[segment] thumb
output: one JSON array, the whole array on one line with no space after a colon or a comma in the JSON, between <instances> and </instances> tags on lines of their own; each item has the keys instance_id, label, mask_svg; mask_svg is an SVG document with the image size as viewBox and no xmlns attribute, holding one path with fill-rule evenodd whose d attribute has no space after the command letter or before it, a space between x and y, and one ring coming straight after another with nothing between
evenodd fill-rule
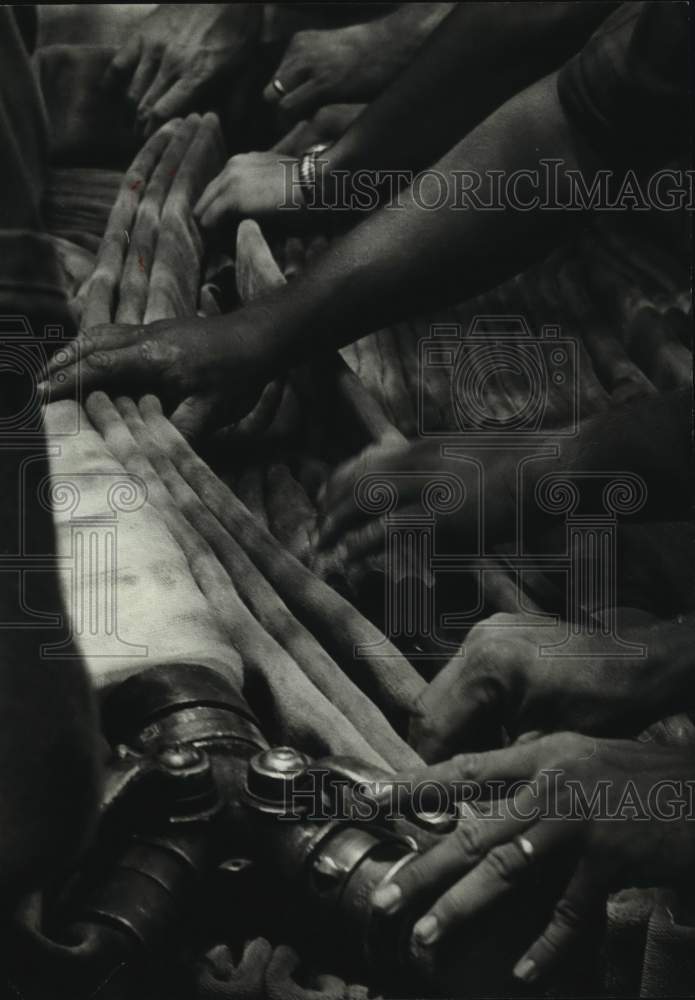
<instances>
[{"instance_id":1,"label":"thumb","mask_svg":"<svg viewBox=\"0 0 695 1000\"><path fill-rule=\"evenodd\" d=\"M471 665L465 651L454 656L427 687L418 700L410 725L409 740L425 761L433 763L443 760L458 752L465 750L487 749L501 744L502 703L496 688L490 686Z\"/></svg>"},{"instance_id":2,"label":"thumb","mask_svg":"<svg viewBox=\"0 0 695 1000\"><path fill-rule=\"evenodd\" d=\"M214 398L210 396L197 396L193 395L182 401L172 414L170 419L172 424L189 442L194 440L198 437L210 420L214 409Z\"/></svg>"}]
</instances>

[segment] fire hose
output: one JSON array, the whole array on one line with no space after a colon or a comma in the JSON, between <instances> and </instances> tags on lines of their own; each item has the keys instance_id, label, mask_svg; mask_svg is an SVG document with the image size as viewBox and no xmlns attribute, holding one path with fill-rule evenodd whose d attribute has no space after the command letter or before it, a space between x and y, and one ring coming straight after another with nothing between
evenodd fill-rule
<instances>
[{"instance_id":1,"label":"fire hose","mask_svg":"<svg viewBox=\"0 0 695 1000\"><path fill-rule=\"evenodd\" d=\"M307 941L349 964L352 973L397 995L432 995L476 987L475 967L485 970L486 982L498 987L506 949L518 953L542 924L544 907L515 899L477 923L475 932L438 953L430 967L415 963L408 950L409 934L419 912L403 912L396 920L376 916L368 903L375 888L452 829L457 819L449 814L360 814L359 788L389 775L348 757L313 760L291 747L270 747L246 701L221 674L197 664L156 666L123 682L105 701L102 727L112 750L102 801L101 818L93 848L67 883L45 896L40 919L20 921L12 944L9 982L16 995L31 1000L70 996L71 1000L152 1000L161 994L163 975L191 944L216 941L237 921L241 930L285 912L284 934L301 923ZM177 973L164 992L169 1000L182 985ZM535 901L551 896L547 887Z\"/></svg>"}]
</instances>

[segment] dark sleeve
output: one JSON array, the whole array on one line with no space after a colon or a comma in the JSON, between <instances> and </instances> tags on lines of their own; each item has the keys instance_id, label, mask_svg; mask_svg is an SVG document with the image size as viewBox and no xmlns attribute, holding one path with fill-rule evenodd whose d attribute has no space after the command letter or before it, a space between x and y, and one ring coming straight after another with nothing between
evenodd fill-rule
<instances>
[{"instance_id":1,"label":"dark sleeve","mask_svg":"<svg viewBox=\"0 0 695 1000\"><path fill-rule=\"evenodd\" d=\"M625 3L606 20L581 51L563 67L558 77L559 98L573 125L594 148L602 160L633 166L662 164L688 150L690 139L690 104L688 62L688 3L683 0L657 0L657 2Z\"/></svg>"},{"instance_id":2,"label":"dark sleeve","mask_svg":"<svg viewBox=\"0 0 695 1000\"><path fill-rule=\"evenodd\" d=\"M47 655L46 648L66 638L65 611L56 566L53 520L40 488L50 471L42 421L42 403L36 392L36 379L44 375L43 357L55 343L50 334L61 326L66 336L73 333L60 268L48 236L42 232L39 208L45 140L38 94L22 39L9 6L0 4L0 149L0 367L3 373L0 395L0 746L0 922L11 912L21 895L48 882L70 862L92 828L98 793L99 769L96 708L88 677L75 645L66 641L60 658Z\"/></svg>"}]
</instances>

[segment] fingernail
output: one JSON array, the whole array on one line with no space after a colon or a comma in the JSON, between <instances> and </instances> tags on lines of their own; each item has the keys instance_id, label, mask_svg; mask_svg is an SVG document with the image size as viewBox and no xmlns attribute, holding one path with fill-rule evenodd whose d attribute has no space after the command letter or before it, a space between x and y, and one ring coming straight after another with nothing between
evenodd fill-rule
<instances>
[{"instance_id":1,"label":"fingernail","mask_svg":"<svg viewBox=\"0 0 695 1000\"><path fill-rule=\"evenodd\" d=\"M398 907L402 897L402 892L398 885L392 883L387 885L377 888L372 897L372 903L375 908L385 913L393 913Z\"/></svg>"},{"instance_id":2,"label":"fingernail","mask_svg":"<svg viewBox=\"0 0 695 1000\"><path fill-rule=\"evenodd\" d=\"M413 936L416 940L418 944L428 946L435 942L439 936L440 927L437 919L434 915L430 914L424 917L416 923L413 929Z\"/></svg>"},{"instance_id":3,"label":"fingernail","mask_svg":"<svg viewBox=\"0 0 695 1000\"><path fill-rule=\"evenodd\" d=\"M533 959L527 958L522 958L516 965L513 971L513 975L524 982L529 983L534 982L538 977L538 968Z\"/></svg>"}]
</instances>

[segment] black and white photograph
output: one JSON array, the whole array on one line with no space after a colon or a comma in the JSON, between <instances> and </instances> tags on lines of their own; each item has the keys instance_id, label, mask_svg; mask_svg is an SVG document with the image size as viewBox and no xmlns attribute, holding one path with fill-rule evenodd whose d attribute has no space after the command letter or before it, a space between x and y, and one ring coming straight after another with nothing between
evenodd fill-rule
<instances>
[{"instance_id":1,"label":"black and white photograph","mask_svg":"<svg viewBox=\"0 0 695 1000\"><path fill-rule=\"evenodd\" d=\"M569 1000L573 998L695 998L695 566L692 276L695 191L691 0L461 0L457 2L284 3L0 4L0 900L3 914L0 1000Z\"/></svg>"}]
</instances>

